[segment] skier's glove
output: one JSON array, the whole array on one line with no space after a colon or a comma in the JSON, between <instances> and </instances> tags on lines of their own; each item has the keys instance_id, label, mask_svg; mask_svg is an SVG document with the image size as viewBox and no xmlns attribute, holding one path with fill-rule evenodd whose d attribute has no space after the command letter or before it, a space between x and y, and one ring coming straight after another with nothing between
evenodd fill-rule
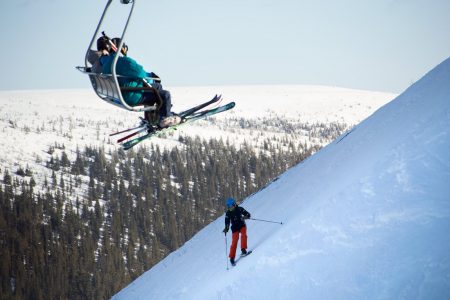
<instances>
[{"instance_id":1,"label":"skier's glove","mask_svg":"<svg viewBox=\"0 0 450 300\"><path fill-rule=\"evenodd\" d=\"M225 233L227 233L229 231L229 227L225 227L223 231Z\"/></svg>"}]
</instances>

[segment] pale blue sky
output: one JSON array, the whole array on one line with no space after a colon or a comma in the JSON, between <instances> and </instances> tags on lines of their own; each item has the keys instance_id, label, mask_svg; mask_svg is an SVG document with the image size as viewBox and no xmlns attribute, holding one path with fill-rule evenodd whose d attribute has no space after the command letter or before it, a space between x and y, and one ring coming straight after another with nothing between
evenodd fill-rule
<instances>
[{"instance_id":1,"label":"pale blue sky","mask_svg":"<svg viewBox=\"0 0 450 300\"><path fill-rule=\"evenodd\" d=\"M161 75L164 86L209 85L284 84L318 84L378 91L400 92L450 55L450 0L219 0L138 0L126 39L130 55L147 69ZM106 3L102 0L15 0L0 2L0 28L4 39L0 57L1 72L0 90L90 88L89 80L73 68L83 63L85 51ZM128 7L116 0L105 28L110 37L119 35Z\"/></svg>"}]
</instances>

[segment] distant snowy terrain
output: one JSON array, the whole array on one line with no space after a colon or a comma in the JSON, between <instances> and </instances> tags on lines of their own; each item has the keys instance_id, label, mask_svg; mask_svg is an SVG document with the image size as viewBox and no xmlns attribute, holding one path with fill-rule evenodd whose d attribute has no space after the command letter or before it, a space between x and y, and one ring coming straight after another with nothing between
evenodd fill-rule
<instances>
[{"instance_id":1,"label":"distant snowy terrain","mask_svg":"<svg viewBox=\"0 0 450 300\"><path fill-rule=\"evenodd\" d=\"M25 169L28 165L42 175L34 179L41 182L43 173L50 177L50 171L44 166L54 148L59 152L62 147L72 161L77 148L82 149L86 146L103 147L108 151L121 147L108 135L115 131L135 126L141 113L132 113L108 104L97 98L92 90L50 90L48 91L0 91L0 137L3 142L0 145L0 174L7 168L13 173L20 167ZM394 98L393 94L315 86L240 86L236 87L219 86L215 87L200 87L170 88L174 104L173 111L180 111L209 99L216 93L223 94L224 101L236 101L235 109L210 119L187 126L180 130L180 134L199 135L204 138L221 137L236 143L244 143L257 144L262 138L269 138L275 142L275 137L283 138L286 134L285 129L280 126L265 127L265 123L273 122L282 119L291 125L297 123L343 123L350 127L370 115L373 111ZM159 145L176 145L177 134L163 139L153 139ZM308 137L309 133L293 128L299 139ZM329 140L317 141L325 145ZM250 126L242 128L243 121ZM148 145L149 141L142 144Z\"/></svg>"},{"instance_id":2,"label":"distant snowy terrain","mask_svg":"<svg viewBox=\"0 0 450 300\"><path fill-rule=\"evenodd\" d=\"M238 262L236 267L226 270L226 260L223 217L217 220L202 230L183 246L144 274L115 296L115 299L450 299L450 128L450 58L434 69L393 101L381 108L373 115L307 160L286 172L266 188L246 199L242 205L256 218L281 221L283 225L248 220L249 247L255 252ZM314 113L304 104L304 114L314 119ZM367 103L360 100L347 105L367 107ZM324 93L326 99L331 99L330 93ZM248 104L240 97L243 107ZM352 94L359 100L363 96Z\"/></svg>"}]
</instances>

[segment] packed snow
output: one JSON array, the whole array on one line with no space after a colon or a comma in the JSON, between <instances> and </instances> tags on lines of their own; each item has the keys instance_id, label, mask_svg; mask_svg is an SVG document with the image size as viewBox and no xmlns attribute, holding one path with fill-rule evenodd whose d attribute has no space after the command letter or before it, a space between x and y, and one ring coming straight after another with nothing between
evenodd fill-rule
<instances>
[{"instance_id":1,"label":"packed snow","mask_svg":"<svg viewBox=\"0 0 450 300\"><path fill-rule=\"evenodd\" d=\"M223 235L224 217L220 218L202 230L183 246L144 274L115 296L116 299L450 299L450 293L450 155L450 59L447 59L393 101L384 106L366 120L302 163L292 168L259 192L246 199L241 205L256 218L283 222L284 225L248 220L249 249L253 250L252 254L238 261L237 265L227 270L226 241L230 244L230 236Z\"/></svg>"}]
</instances>

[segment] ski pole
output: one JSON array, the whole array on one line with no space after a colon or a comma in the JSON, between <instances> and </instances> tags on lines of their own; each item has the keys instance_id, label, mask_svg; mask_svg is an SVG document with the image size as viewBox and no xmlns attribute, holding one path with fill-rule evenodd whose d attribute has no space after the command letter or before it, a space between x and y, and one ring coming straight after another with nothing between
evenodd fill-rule
<instances>
[{"instance_id":1,"label":"ski pole","mask_svg":"<svg viewBox=\"0 0 450 300\"><path fill-rule=\"evenodd\" d=\"M274 221L259 219L254 218L250 218L250 220L260 221L263 222L274 223L282 225L284 224L282 222Z\"/></svg>"},{"instance_id":2,"label":"ski pole","mask_svg":"<svg viewBox=\"0 0 450 300\"><path fill-rule=\"evenodd\" d=\"M227 270L229 270L228 261L228 251L227 253L228 249L227 242L227 237L225 232L225 246L226 260Z\"/></svg>"}]
</instances>

